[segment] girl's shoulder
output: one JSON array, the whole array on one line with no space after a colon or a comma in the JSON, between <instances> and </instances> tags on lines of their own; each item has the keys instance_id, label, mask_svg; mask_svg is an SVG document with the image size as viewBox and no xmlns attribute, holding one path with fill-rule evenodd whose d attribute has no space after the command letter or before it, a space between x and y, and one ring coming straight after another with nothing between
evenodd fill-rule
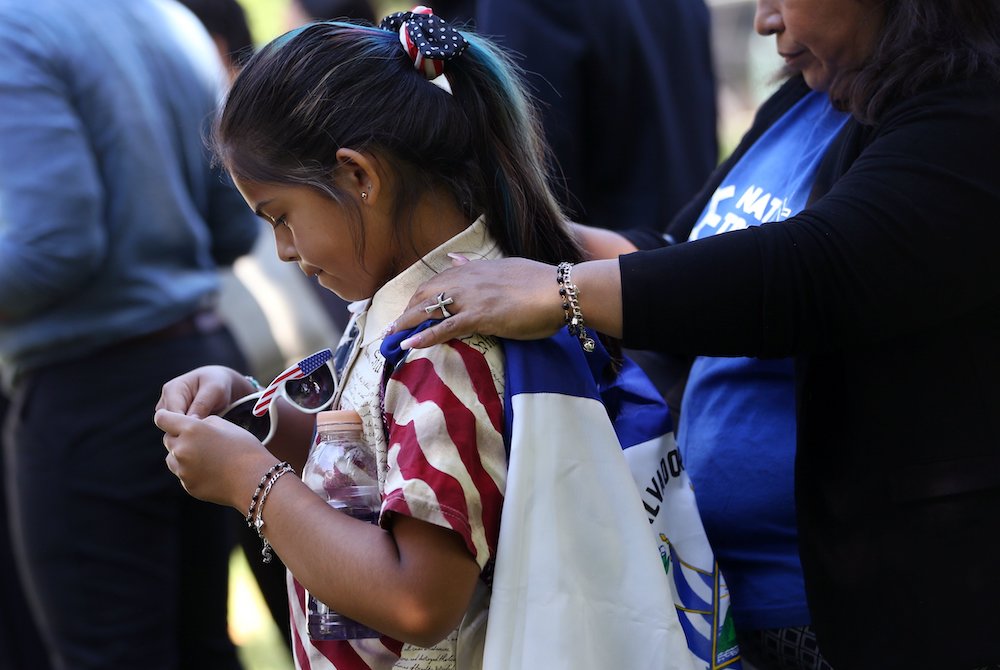
<instances>
[{"instance_id":1,"label":"girl's shoulder","mask_svg":"<svg viewBox=\"0 0 1000 670\"><path fill-rule=\"evenodd\" d=\"M422 349L412 349L397 357L386 356L389 381L401 382L409 388L419 387L426 390L435 387L446 389L456 396L473 395L485 400L484 396L493 395L502 400L504 387L504 359L502 343L495 337L476 334Z\"/></svg>"}]
</instances>

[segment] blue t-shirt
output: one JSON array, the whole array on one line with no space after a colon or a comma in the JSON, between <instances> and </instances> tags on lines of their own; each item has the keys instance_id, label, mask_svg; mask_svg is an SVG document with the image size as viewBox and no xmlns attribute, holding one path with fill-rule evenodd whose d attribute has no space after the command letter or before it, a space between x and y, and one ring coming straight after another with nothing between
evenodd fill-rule
<instances>
[{"instance_id":1,"label":"blue t-shirt","mask_svg":"<svg viewBox=\"0 0 1000 670\"><path fill-rule=\"evenodd\" d=\"M685 465L693 482L705 527L729 587L735 624L747 630L801 626L810 622L798 552L794 495L795 428L793 366L791 359L770 360L739 358L698 357L692 368L683 399L678 439ZM804 97L756 142L719 185L688 238L694 240L765 223L780 222L804 208L820 162L828 146L847 120L847 114L834 110L825 94L814 92Z\"/></svg>"}]
</instances>

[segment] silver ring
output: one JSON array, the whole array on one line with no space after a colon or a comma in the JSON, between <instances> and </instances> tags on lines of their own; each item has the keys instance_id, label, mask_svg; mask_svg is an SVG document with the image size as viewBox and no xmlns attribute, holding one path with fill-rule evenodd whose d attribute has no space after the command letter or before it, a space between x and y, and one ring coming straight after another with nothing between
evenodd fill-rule
<instances>
[{"instance_id":1,"label":"silver ring","mask_svg":"<svg viewBox=\"0 0 1000 670\"><path fill-rule=\"evenodd\" d=\"M440 309L443 315L443 318L448 318L453 315L446 309L446 305L453 304L454 300L450 297L446 298L443 292L436 295L436 303L426 307L424 309L426 313L430 314L439 309Z\"/></svg>"}]
</instances>

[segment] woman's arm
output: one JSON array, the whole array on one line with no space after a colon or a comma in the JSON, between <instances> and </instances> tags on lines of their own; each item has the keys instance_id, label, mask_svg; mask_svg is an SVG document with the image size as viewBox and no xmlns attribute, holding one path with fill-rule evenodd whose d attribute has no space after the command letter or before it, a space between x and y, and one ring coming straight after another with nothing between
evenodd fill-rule
<instances>
[{"instance_id":1,"label":"woman's arm","mask_svg":"<svg viewBox=\"0 0 1000 670\"><path fill-rule=\"evenodd\" d=\"M704 355L783 356L828 350L896 337L980 308L996 295L995 249L1000 245L1000 227L995 224L1000 205L1000 167L975 147L1000 143L1000 104L995 85L981 82L924 93L896 106L855 158L845 149L848 164L827 194L788 220L620 258L621 272L613 260L579 264L573 271L586 324L622 339L627 347ZM440 274L419 290L396 325L411 326L426 318L423 309L439 291L454 299L453 316L418 335L407 345L419 347L476 330L518 339L548 336L562 325L560 303L550 293L556 272L549 266L512 259L475 263Z\"/></svg>"},{"instance_id":2,"label":"woman's arm","mask_svg":"<svg viewBox=\"0 0 1000 670\"><path fill-rule=\"evenodd\" d=\"M441 273L421 286L411 299L405 311L391 327L391 333L414 327L429 317L424 308L436 302L434 296L442 292L454 301L448 308L454 315L404 341L403 348L423 348L452 339L478 333L514 339L532 339L550 336L566 324L555 266L518 258L484 261L456 261L458 266ZM571 279L578 289L580 306L587 326L612 336L620 335L622 322L621 299L621 280L617 260L598 260L576 264L572 270Z\"/></svg>"}]
</instances>

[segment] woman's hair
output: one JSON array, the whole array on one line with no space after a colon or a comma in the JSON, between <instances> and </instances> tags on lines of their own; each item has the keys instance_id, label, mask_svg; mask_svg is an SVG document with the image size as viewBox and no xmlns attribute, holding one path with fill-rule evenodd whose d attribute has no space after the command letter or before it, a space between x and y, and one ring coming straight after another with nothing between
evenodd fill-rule
<instances>
[{"instance_id":1,"label":"woman's hair","mask_svg":"<svg viewBox=\"0 0 1000 670\"><path fill-rule=\"evenodd\" d=\"M531 258L550 263L581 260L582 255L549 188L545 147L532 103L522 89L520 72L500 50L485 39L463 33L470 47L445 65L453 96L427 80L402 48L396 32L336 22L310 24L271 41L248 61L229 92L213 136L216 155L233 176L250 181L309 186L322 192L353 211L359 249L365 244L355 200L338 191L333 176L340 166L336 153L343 147L372 155L392 176L396 194L393 204L399 244L408 244L411 216L422 195L432 190L449 192L470 219L484 214L487 227L505 254Z\"/></svg>"},{"instance_id":2,"label":"woman's hair","mask_svg":"<svg viewBox=\"0 0 1000 670\"><path fill-rule=\"evenodd\" d=\"M891 105L929 86L985 76L1000 82L1000 0L875 0L881 4L885 15L883 25L873 53L859 69L843 73L831 86L830 97L864 123L876 123Z\"/></svg>"}]
</instances>

